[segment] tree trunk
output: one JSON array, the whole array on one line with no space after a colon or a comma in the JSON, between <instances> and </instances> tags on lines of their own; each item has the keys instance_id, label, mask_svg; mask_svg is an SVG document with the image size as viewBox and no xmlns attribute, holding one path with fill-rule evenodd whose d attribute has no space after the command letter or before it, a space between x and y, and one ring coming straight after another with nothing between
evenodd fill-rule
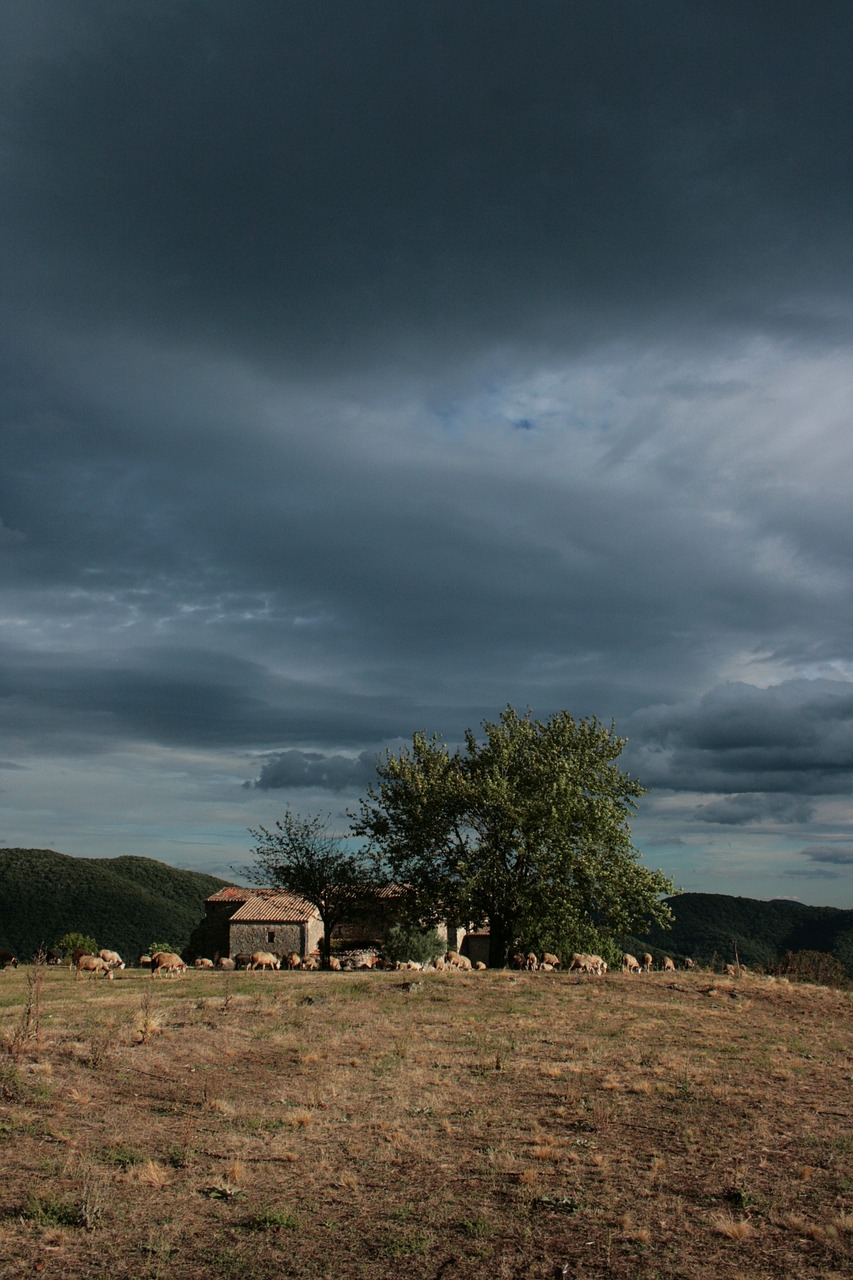
<instances>
[{"instance_id":1,"label":"tree trunk","mask_svg":"<svg viewBox=\"0 0 853 1280\"><path fill-rule=\"evenodd\" d=\"M321 919L324 927L324 931L321 946L321 969L330 970L332 922L321 914Z\"/></svg>"},{"instance_id":2,"label":"tree trunk","mask_svg":"<svg viewBox=\"0 0 853 1280\"><path fill-rule=\"evenodd\" d=\"M490 929L489 942L489 968L502 968L506 967L508 957L507 953L511 940L511 926L509 921L496 916L490 918L489 925Z\"/></svg>"}]
</instances>

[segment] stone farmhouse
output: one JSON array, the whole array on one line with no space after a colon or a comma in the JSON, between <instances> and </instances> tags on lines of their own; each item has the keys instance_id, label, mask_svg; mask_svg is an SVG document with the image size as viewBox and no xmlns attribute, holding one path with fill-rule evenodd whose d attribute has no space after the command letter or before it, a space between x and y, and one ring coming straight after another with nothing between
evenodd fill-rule
<instances>
[{"instance_id":1,"label":"stone farmhouse","mask_svg":"<svg viewBox=\"0 0 853 1280\"><path fill-rule=\"evenodd\" d=\"M206 899L204 919L193 932L190 944L192 952L214 959L261 950L272 951L281 955L295 953L302 957L317 949L323 934L323 925L315 908L299 896L269 889L226 887ZM380 945L387 929L394 919L394 909L403 891L396 885L387 885L377 892L375 907L336 928L332 940L343 950Z\"/></svg>"}]
</instances>

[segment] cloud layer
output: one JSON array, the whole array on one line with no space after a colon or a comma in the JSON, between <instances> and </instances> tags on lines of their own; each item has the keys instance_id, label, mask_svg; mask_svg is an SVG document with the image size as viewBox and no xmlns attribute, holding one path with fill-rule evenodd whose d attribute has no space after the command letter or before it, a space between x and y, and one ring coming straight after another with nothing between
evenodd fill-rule
<instances>
[{"instance_id":1,"label":"cloud layer","mask_svg":"<svg viewBox=\"0 0 853 1280\"><path fill-rule=\"evenodd\" d=\"M286 6L31 0L0 15L5 343L0 379L4 466L0 472L0 716L4 746L0 840L82 853L134 851L210 867L245 861L246 827L271 820L284 802L343 813L369 778L375 754L423 727L453 741L507 704L613 719L630 740L625 762L653 789L634 830L646 857L692 887L825 901L827 874L845 876L853 737L851 520L853 90L848 67L853 14L831 3L818 23L804 5L577 4L474 3L300 0Z\"/></svg>"}]
</instances>

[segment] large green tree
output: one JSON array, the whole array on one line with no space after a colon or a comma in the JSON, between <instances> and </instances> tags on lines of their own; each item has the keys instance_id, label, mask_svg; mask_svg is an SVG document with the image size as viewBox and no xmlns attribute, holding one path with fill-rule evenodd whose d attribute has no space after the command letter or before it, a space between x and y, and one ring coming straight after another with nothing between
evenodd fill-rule
<instances>
[{"instance_id":1,"label":"large green tree","mask_svg":"<svg viewBox=\"0 0 853 1280\"><path fill-rule=\"evenodd\" d=\"M272 831L262 827L249 831L257 843L253 850L255 862L247 871L248 877L256 883L288 892L303 898L317 909L324 928L321 950L323 968L329 968L332 933L336 926L366 910L375 899L375 884L363 857L346 849L341 838L330 833L330 818L318 815L305 817L288 809Z\"/></svg>"},{"instance_id":2,"label":"large green tree","mask_svg":"<svg viewBox=\"0 0 853 1280\"><path fill-rule=\"evenodd\" d=\"M645 789L616 765L626 741L595 718L577 720L563 710L542 723L507 706L496 722L484 722L482 740L469 729L462 748L452 752L438 738L416 733L409 748L387 755L377 764L378 783L369 789L353 819L353 832L367 839L383 873L409 886L411 915L422 924L446 918L490 926L490 965L504 965L513 950L535 942L576 949L655 923L666 924L670 913L661 896L674 889L666 874L643 867L630 839L629 822Z\"/></svg>"}]
</instances>

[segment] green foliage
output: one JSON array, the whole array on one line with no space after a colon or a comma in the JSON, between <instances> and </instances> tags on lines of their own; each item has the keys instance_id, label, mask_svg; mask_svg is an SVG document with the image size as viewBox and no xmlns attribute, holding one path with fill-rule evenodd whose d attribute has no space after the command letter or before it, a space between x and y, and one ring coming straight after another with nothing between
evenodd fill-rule
<instances>
[{"instance_id":1,"label":"green foliage","mask_svg":"<svg viewBox=\"0 0 853 1280\"><path fill-rule=\"evenodd\" d=\"M58 939L54 945L56 950L70 956L75 950L80 950L94 956L98 954L98 944L94 937L78 932L67 932Z\"/></svg>"},{"instance_id":2,"label":"green foliage","mask_svg":"<svg viewBox=\"0 0 853 1280\"><path fill-rule=\"evenodd\" d=\"M441 918L490 926L490 965L503 965L511 953L534 938L564 942L590 936L600 940L654 921L664 926L670 914L660 897L673 889L669 877L641 866L630 839L628 822L644 789L616 766L625 742L595 718L576 721L565 711L542 723L507 706L496 723L484 722L485 741L466 731L464 750L451 751L434 736L415 733L411 748L388 756L377 767L379 785L369 790L352 825L355 833L368 838L381 870L408 885L410 918L434 922Z\"/></svg>"},{"instance_id":3,"label":"green foliage","mask_svg":"<svg viewBox=\"0 0 853 1280\"><path fill-rule=\"evenodd\" d=\"M180 951L175 948L171 943L163 942L154 942L150 944L146 954L152 956L159 952L167 952L180 955Z\"/></svg>"},{"instance_id":4,"label":"green foliage","mask_svg":"<svg viewBox=\"0 0 853 1280\"><path fill-rule=\"evenodd\" d=\"M422 963L427 963L445 952L446 946L435 929L423 929L413 925L399 924L389 929L383 944L383 950L386 957L394 962L411 960Z\"/></svg>"},{"instance_id":5,"label":"green foliage","mask_svg":"<svg viewBox=\"0 0 853 1280\"><path fill-rule=\"evenodd\" d=\"M668 901L674 918L668 935L653 927L632 940L625 939L626 950L648 949L654 954L665 952L675 958L690 956L699 964L710 965L715 956L718 963L734 963L736 957L748 966L774 972L786 951L815 951L832 954L843 967L848 978L853 978L853 911L827 907L816 907L786 900L763 901L717 894L684 893Z\"/></svg>"},{"instance_id":6,"label":"green foliage","mask_svg":"<svg viewBox=\"0 0 853 1280\"><path fill-rule=\"evenodd\" d=\"M246 1219L243 1223L244 1228L250 1230L263 1231L296 1230L300 1225L300 1220L297 1214L288 1209L268 1209L259 1212Z\"/></svg>"},{"instance_id":7,"label":"green foliage","mask_svg":"<svg viewBox=\"0 0 853 1280\"><path fill-rule=\"evenodd\" d=\"M271 886L299 896L315 907L323 923L324 934L321 944L323 965L328 969L333 930L341 923L367 911L375 902L375 884L363 859L345 848L341 839L329 833L330 818L317 815L305 817L287 809L282 819L276 822L274 832L262 827L249 831L257 843L253 850L255 865L247 869L248 877L262 885Z\"/></svg>"},{"instance_id":8,"label":"green foliage","mask_svg":"<svg viewBox=\"0 0 853 1280\"><path fill-rule=\"evenodd\" d=\"M0 849L0 942L21 957L32 955L44 941L73 931L101 940L100 945L118 950L126 959L142 953L152 936L172 936L181 948L187 945L191 931L204 914L204 900L228 882L201 873L179 870L151 859L125 856L108 859L76 858L49 850Z\"/></svg>"},{"instance_id":9,"label":"green foliage","mask_svg":"<svg viewBox=\"0 0 853 1280\"><path fill-rule=\"evenodd\" d=\"M802 982L807 982L827 986L848 986L848 980L843 966L833 955L813 950L802 950L797 952L787 951L781 958L778 968L779 974Z\"/></svg>"},{"instance_id":10,"label":"green foliage","mask_svg":"<svg viewBox=\"0 0 853 1280\"><path fill-rule=\"evenodd\" d=\"M74 1201L50 1193L41 1196L32 1194L26 1205L21 1211L21 1217L34 1223L43 1228L82 1228L87 1225L83 1209Z\"/></svg>"}]
</instances>

